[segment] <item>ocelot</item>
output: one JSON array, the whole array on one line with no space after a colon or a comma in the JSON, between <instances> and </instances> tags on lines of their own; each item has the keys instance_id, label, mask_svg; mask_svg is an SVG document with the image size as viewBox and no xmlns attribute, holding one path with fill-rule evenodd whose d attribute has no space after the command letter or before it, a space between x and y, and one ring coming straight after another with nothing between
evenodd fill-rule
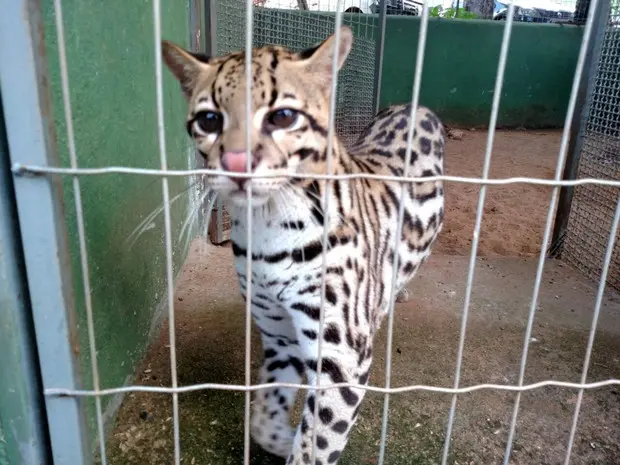
<instances>
[{"instance_id":1,"label":"ocelot","mask_svg":"<svg viewBox=\"0 0 620 465\"><path fill-rule=\"evenodd\" d=\"M190 53L166 41L162 44L165 63L178 79L189 104L186 126L207 168L222 172L207 176L207 186L224 199L232 221L232 248L242 296L247 299L247 280L252 279L251 300L254 323L261 332L264 356L259 383L302 383L304 375L311 386L317 381L318 340L322 340L321 386L345 382L364 385L368 382L375 336L388 310L395 252L399 254L397 281L398 301L408 300L406 287L428 255L443 225L444 193L441 181L407 182L401 199L401 183L388 179L350 178L329 181L329 202L323 202L327 181L290 175L323 175L329 155L332 174L403 176L411 105L392 106L381 111L349 149L334 135L331 154L327 153L333 53L338 50L337 64L341 68L353 44L353 34L348 27L341 28L336 48L334 35L312 49L296 52L272 45L252 50L250 120L246 118L245 51L216 58ZM316 425L316 465L336 464L347 443L365 391L355 387L342 387L319 391L307 390L302 416L295 430L289 423L296 390L274 386L255 393L251 426L252 439L268 451L287 459L286 464L310 464L312 455L313 429ZM442 123L432 111L421 107L417 109L408 176L425 177L442 175L445 133ZM322 288L324 227L328 229L326 250L324 324L319 335ZM405 202L402 234L395 248L399 202ZM251 234L252 276L246 276L247 236ZM254 174L272 176L252 179L233 176L246 171L248 162ZM252 230L248 231L248 190L251 186ZM250 145L245 144L249 126ZM318 419L313 417L318 402Z\"/></svg>"}]
</instances>

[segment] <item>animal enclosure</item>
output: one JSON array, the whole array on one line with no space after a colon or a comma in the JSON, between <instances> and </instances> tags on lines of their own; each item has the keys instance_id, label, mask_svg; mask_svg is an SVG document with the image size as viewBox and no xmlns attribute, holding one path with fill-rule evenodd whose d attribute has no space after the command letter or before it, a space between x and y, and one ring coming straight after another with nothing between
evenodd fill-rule
<instances>
[{"instance_id":1,"label":"animal enclosure","mask_svg":"<svg viewBox=\"0 0 620 465\"><path fill-rule=\"evenodd\" d=\"M532 25L515 23L511 5L505 23L430 18L428 2L417 17L344 13L342 4L328 11L299 11L232 1L150 2L4 1L0 24L2 198L0 213L0 268L3 278L2 301L9 302L0 335L10 348L0 358L0 463L25 463L34 457L53 464L283 464L250 441L249 411L263 354L257 329L250 324L250 303L241 298L229 242L214 246L206 236L211 212L222 227L223 209L204 189L202 168L185 132L186 103L161 58L162 38L214 56L275 43L300 51L329 37L341 23L352 27L354 46L338 77L329 126L350 147L380 107L398 103L430 106L448 126L445 159L445 226L429 260L408 287L413 299L406 303L392 303L376 342L367 395L339 464L617 463L620 459L620 296L618 292L618 229L620 205L616 83L620 69L616 59L616 5L592 0L585 26ZM552 227L565 221L559 242ZM563 246L560 261L547 255ZM532 47L545 37L551 48ZM573 202L561 201L570 190ZM318 387L304 384L301 393ZM294 406L296 420L303 404Z\"/></svg>"}]
</instances>

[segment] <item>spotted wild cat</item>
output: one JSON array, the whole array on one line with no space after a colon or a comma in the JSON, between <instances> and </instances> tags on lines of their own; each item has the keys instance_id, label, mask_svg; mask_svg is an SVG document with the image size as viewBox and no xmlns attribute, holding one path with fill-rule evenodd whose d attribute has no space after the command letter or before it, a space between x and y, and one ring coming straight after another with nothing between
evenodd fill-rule
<instances>
[{"instance_id":1,"label":"spotted wild cat","mask_svg":"<svg viewBox=\"0 0 620 465\"><path fill-rule=\"evenodd\" d=\"M325 181L289 177L290 174L325 174L326 166L331 75L335 36L315 47L298 53L276 46L259 47L252 52L251 120L246 120L245 52L210 58L188 52L168 42L162 43L165 62L181 84L189 105L187 130L204 158L205 168L234 173L245 173L248 155L254 174L271 174L276 177L245 179L220 174L207 176L207 186L225 200L232 222L231 240L242 295L246 298L247 210L247 187L252 186L252 312L255 324L262 334L264 357L259 383L285 382L301 383L304 375L311 386L317 379L318 338L323 338L321 386L343 382L365 385L368 381L374 337L388 311L401 183L361 178L332 181L328 216L322 209ZM311 463L315 405L318 401L316 465L336 464L345 447L364 394L363 389L342 387L315 393L307 390L302 417L296 429L290 427L290 414L296 392L289 388L270 388L257 392L253 405L251 429L253 439L269 452L287 458L287 464L301 465ZM411 107L403 104L382 110L349 150L334 136L331 167L333 174L355 174L402 175ZM398 301L407 300L406 286L427 256L442 227L444 202L442 182L430 181L406 185L403 231L399 242ZM409 175L419 178L443 174L444 130L438 118L427 108L417 109ZM328 238L324 332L319 334L324 226L328 228ZM350 28L343 27L340 32L338 66L342 67L354 40ZM246 128L251 132L251 145L246 147Z\"/></svg>"}]
</instances>

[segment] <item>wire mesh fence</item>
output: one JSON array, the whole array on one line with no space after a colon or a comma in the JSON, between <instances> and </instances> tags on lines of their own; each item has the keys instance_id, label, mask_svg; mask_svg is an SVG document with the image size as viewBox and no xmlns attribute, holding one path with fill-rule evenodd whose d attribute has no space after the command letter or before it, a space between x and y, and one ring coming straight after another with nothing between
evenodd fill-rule
<instances>
[{"instance_id":1,"label":"wire mesh fence","mask_svg":"<svg viewBox=\"0 0 620 465\"><path fill-rule=\"evenodd\" d=\"M584 390L620 384L619 379L609 379L592 383L586 383L589 362L606 282L618 275L614 244L620 219L618 160L612 144L602 145L600 136L619 136L609 121L615 121L615 107L606 90L600 96L599 113L605 108L606 133L595 132L596 147L604 149L602 166L614 166L614 175L608 176L609 168L588 171L585 167L576 181L560 181L568 143L568 123L564 131L554 179L513 178L509 179L490 179L489 174L496 123L515 10L514 4L509 5L498 68L482 178L469 178L441 175L419 178L404 176L346 174L332 175L329 170L323 175L296 175L302 178L330 180L372 179L399 182L404 189L408 183L438 181L470 183L481 186L467 280L466 295L462 315L454 385L450 388L439 386L416 386L392 387L388 373L385 386L363 386L356 383L337 383L327 386L285 383L251 384L249 345L250 338L251 298L246 301L245 385L210 383L179 386L177 375L173 275L168 178L204 174L220 174L236 177L253 177L252 172L233 174L217 170L172 170L168 168L163 120L160 9L156 0L153 10L158 112L157 131L160 147L160 169L116 167L79 168L77 153L72 149L71 167L50 166L39 160L40 164L16 163L12 169L23 193L37 182L45 183L45 175L73 176L77 211L82 211L79 180L85 176L100 176L112 173L161 178L165 223L166 276L165 280L169 326L170 366L172 383L170 387L134 386L101 389L97 381L97 352L88 285L85 290L86 307L89 313L88 326L94 383L93 390L81 390L65 379L44 376L45 394L51 402L82 397L93 397L98 400L103 396L131 392L151 392L171 395L174 438L174 463L181 464L180 419L178 409L179 394L200 390L233 390L245 393L246 405L244 420L244 464L250 464L249 417L249 393L268 387L297 387L307 390L322 390L351 387L385 394L379 464L385 463L386 439L389 416L389 395L418 390L453 395L443 449L442 464L448 463L458 394L485 389L518 392L503 464L508 464L519 411L520 393L547 386L577 389L580 397L574 410L574 418L564 463L569 463L574 435ZM535 282L524 342L519 381L515 385L486 383L462 387L460 377L477 253L477 243L482 222L487 186L524 183L552 186L553 190ZM580 189L602 186L614 194L615 208L607 208L600 216L605 219L607 235L595 230L599 245L600 281L581 382L550 380L525 385L524 377L532 331L555 205L560 186L576 186ZM315 23L307 20L304 12L270 11L266 6L253 9L250 1L242 8L218 7L218 54L244 48L249 54L252 46L276 42L295 48L310 45L339 29L334 25L349 21L359 34L358 46L351 55L352 68L344 68L331 104L330 132L338 132L345 139L358 133L372 115L372 87L368 90L374 70L374 25L366 23L355 13L320 16ZM412 101L412 115L418 106L429 12L426 3L423 7ZM575 108L575 93L583 74L584 55L593 29L589 19L585 29L566 119L571 121ZM392 347L395 289L392 287L389 313L386 373L390 372ZM81 272L88 283L89 267L82 223L80 233ZM66 65L62 59L67 126L71 128L71 106ZM104 428L99 407L97 413L101 460L106 463ZM605 70L605 82L616 75L618 65L612 52ZM56 3L60 43L64 40L60 2ZM50 349L49 342L41 337L45 322L40 322L40 350ZM252 214L248 213L248 250L252 242ZM407 153L411 156L414 127L410 126ZM247 254L247 276L252 276L252 253ZM402 231L404 217L402 207L399 211L397 231ZM248 87L246 106L249 117L250 95ZM25 224L26 236L36 226ZM318 345L319 374L322 338ZM251 280L247 281L247 295L251 296ZM322 309L326 294L323 280ZM52 421L52 427L59 428L61 423ZM28 179L28 175L44 175L34 179ZM598 0L592 0L591 9L595 8ZM322 271L324 280L326 266L324 261ZM75 137L69 128L69 140ZM323 241L323 255L328 243ZM251 78L245 84L251 86Z\"/></svg>"},{"instance_id":2,"label":"wire mesh fence","mask_svg":"<svg viewBox=\"0 0 620 465\"><path fill-rule=\"evenodd\" d=\"M601 53L597 66L593 92L589 97L589 109L583 129L583 146L580 154L577 178L593 177L620 181L620 30L617 26L620 18L620 5L613 1L606 23ZM563 258L595 280L600 279L608 235L613 222L615 207L618 201L618 193L613 189L608 189L598 186L580 186L575 188L564 245ZM612 254L607 284L620 291L620 246L618 242Z\"/></svg>"}]
</instances>

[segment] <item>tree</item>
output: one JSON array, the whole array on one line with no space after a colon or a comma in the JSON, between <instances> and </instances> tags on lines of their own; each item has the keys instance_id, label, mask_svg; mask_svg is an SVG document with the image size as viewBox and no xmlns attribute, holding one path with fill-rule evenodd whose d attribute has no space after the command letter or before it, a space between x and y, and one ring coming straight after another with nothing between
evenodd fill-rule
<instances>
[{"instance_id":1,"label":"tree","mask_svg":"<svg viewBox=\"0 0 620 465\"><path fill-rule=\"evenodd\" d=\"M465 9L477 15L482 19L492 19L493 15L494 5L494 0L467 0L465 3Z\"/></svg>"},{"instance_id":2,"label":"tree","mask_svg":"<svg viewBox=\"0 0 620 465\"><path fill-rule=\"evenodd\" d=\"M585 24L589 12L590 0L577 0L574 16L574 22L581 25Z\"/></svg>"}]
</instances>

